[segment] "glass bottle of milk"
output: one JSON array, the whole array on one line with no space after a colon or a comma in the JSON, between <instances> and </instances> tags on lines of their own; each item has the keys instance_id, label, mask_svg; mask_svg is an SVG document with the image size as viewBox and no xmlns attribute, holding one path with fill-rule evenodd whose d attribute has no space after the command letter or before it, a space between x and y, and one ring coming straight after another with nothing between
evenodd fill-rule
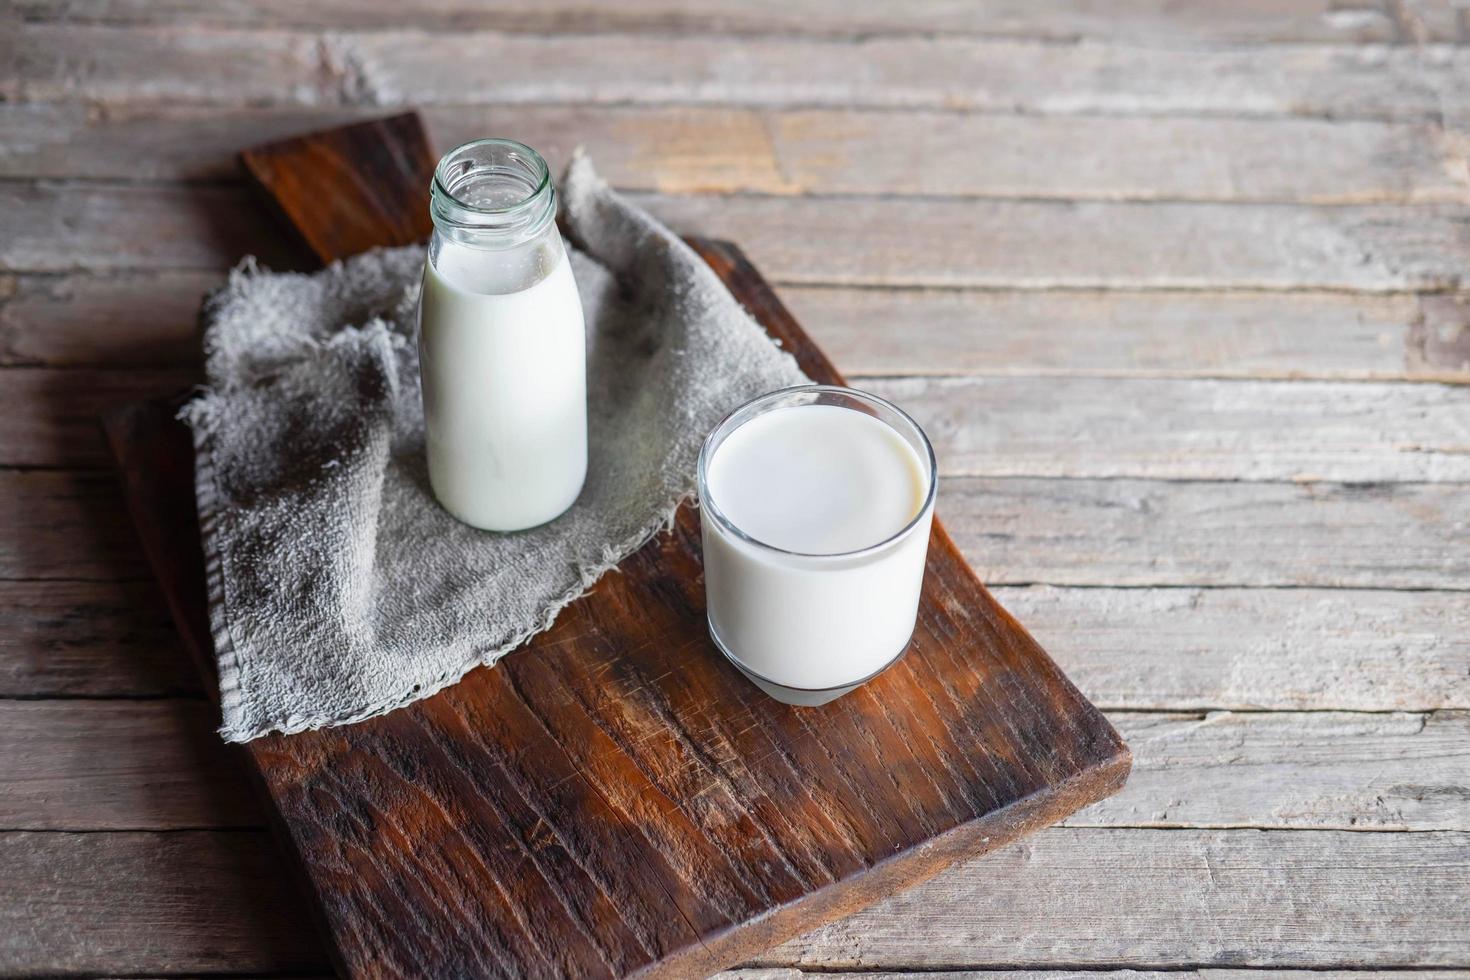
<instances>
[{"instance_id":1,"label":"glass bottle of milk","mask_svg":"<svg viewBox=\"0 0 1470 980\"><path fill-rule=\"evenodd\" d=\"M555 195L546 161L528 146L506 139L483 139L464 144L442 157L433 176L430 206L434 227L428 250L420 303L420 357L429 478L436 498L452 515L478 529L518 531L548 522L570 508L582 488L587 468L586 349L583 313L568 257L557 228Z\"/></svg>"}]
</instances>

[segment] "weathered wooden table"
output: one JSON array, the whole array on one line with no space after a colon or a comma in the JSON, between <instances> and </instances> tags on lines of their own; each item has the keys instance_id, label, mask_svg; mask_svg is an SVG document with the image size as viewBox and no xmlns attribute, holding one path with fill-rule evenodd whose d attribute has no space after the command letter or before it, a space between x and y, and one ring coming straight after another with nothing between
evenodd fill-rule
<instances>
[{"instance_id":1,"label":"weathered wooden table","mask_svg":"<svg viewBox=\"0 0 1470 980\"><path fill-rule=\"evenodd\" d=\"M911 408L936 440L944 471L941 512L974 566L1130 740L1136 765L1126 792L1030 840L766 954L752 972L1191 969L1470 970L1470 309L1470 52L1464 12L1451 3L1294 0L1174 8L1161 0L940 3L516 0L486 10L468 0L185 3L20 1L0 16L0 659L0 975L304 975L326 970L323 955L174 637L127 524L94 419L99 409L196 379L196 301L242 253L291 262L233 169L240 146L405 104L423 105L439 146L485 132L514 134L562 159L580 141L610 178L678 227L740 241L848 377Z\"/></svg>"}]
</instances>

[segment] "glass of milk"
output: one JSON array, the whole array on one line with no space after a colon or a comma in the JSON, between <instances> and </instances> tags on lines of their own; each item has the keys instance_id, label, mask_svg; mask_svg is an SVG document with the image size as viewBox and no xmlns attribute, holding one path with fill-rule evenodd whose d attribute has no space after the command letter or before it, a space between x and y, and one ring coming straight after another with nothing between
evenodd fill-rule
<instances>
[{"instance_id":1,"label":"glass of milk","mask_svg":"<svg viewBox=\"0 0 1470 980\"><path fill-rule=\"evenodd\" d=\"M419 345L429 479L439 504L460 520L482 530L515 531L546 523L569 509L581 491L587 469L586 348L583 312L565 248L557 228L555 195L547 163L532 148L508 139L480 139L452 150L438 163L431 186L430 208L434 226L425 266L419 312Z\"/></svg>"},{"instance_id":2,"label":"glass of milk","mask_svg":"<svg viewBox=\"0 0 1470 980\"><path fill-rule=\"evenodd\" d=\"M848 388L812 384L779 390L749 401L721 422L705 441L697 464L708 624L713 642L756 686L787 704L819 705L845 694L893 664L907 648L915 624L937 487L937 466L925 432L906 414L884 399Z\"/></svg>"}]
</instances>

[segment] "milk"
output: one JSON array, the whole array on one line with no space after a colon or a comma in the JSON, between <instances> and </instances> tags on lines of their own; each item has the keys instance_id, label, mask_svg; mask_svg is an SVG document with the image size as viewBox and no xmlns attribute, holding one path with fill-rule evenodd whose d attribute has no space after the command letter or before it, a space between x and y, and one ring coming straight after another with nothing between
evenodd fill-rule
<instances>
[{"instance_id":1,"label":"milk","mask_svg":"<svg viewBox=\"0 0 1470 980\"><path fill-rule=\"evenodd\" d=\"M552 234L526 248L479 249L449 241L439 242L425 267L420 310L420 351L430 483L438 500L452 515L477 528L509 532L545 523L563 513L577 499L587 471L585 335L582 309L567 256L552 226Z\"/></svg>"},{"instance_id":2,"label":"milk","mask_svg":"<svg viewBox=\"0 0 1470 980\"><path fill-rule=\"evenodd\" d=\"M711 436L701 468L701 505L707 609L711 635L727 655L770 694L795 703L822 703L881 670L905 649L914 628L933 509L933 466L927 442L912 421L882 400L844 389L809 387L766 396L771 407L736 414L728 431Z\"/></svg>"}]
</instances>

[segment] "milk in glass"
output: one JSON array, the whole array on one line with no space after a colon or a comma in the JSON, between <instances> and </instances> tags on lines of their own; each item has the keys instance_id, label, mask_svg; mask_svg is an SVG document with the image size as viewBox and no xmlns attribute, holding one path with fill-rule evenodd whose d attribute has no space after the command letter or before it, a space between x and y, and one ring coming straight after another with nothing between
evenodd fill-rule
<instances>
[{"instance_id":1,"label":"milk in glass","mask_svg":"<svg viewBox=\"0 0 1470 980\"><path fill-rule=\"evenodd\" d=\"M904 651L914 629L936 488L932 451L920 428L894 406L866 393L827 386L802 386L766 395L737 411L710 435L700 459L700 489L707 610L710 632L717 645L752 681L783 701L816 705L839 695L884 669Z\"/></svg>"}]
</instances>

